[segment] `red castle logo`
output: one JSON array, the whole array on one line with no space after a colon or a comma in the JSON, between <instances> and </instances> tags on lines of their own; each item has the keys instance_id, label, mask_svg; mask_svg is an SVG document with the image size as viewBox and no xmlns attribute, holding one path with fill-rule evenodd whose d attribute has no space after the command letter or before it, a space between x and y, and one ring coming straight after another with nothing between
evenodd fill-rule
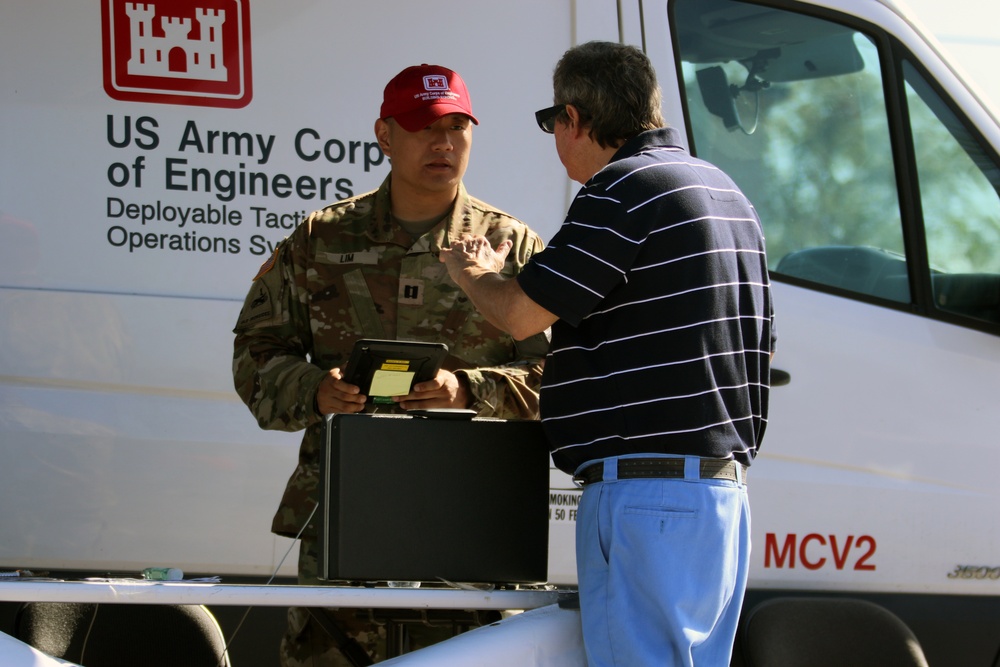
<instances>
[{"instance_id":1,"label":"red castle logo","mask_svg":"<svg viewBox=\"0 0 1000 667\"><path fill-rule=\"evenodd\" d=\"M242 108L252 99L249 0L157 0L149 2L127 2L123 0L102 0L102 26L104 87L109 96L116 100L231 108Z\"/></svg>"},{"instance_id":2,"label":"red castle logo","mask_svg":"<svg viewBox=\"0 0 1000 667\"><path fill-rule=\"evenodd\" d=\"M423 77L424 86L426 91L444 91L449 90L447 78L441 75L428 75Z\"/></svg>"}]
</instances>

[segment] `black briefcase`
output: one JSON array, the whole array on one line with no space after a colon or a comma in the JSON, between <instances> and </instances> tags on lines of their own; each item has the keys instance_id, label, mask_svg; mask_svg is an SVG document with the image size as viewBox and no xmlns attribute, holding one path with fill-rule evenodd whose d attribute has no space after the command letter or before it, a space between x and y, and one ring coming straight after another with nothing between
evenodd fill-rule
<instances>
[{"instance_id":1,"label":"black briefcase","mask_svg":"<svg viewBox=\"0 0 1000 667\"><path fill-rule=\"evenodd\" d=\"M549 454L539 421L528 421L361 414L327 417L326 448L321 460L320 500L319 577L325 580L367 582L394 581L505 583L541 583L547 579Z\"/></svg>"}]
</instances>

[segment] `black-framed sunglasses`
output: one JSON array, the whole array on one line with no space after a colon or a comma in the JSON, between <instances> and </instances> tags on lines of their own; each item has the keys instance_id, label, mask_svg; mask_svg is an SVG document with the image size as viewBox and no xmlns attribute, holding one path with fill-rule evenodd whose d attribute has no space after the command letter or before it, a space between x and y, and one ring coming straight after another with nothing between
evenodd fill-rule
<instances>
[{"instance_id":1,"label":"black-framed sunglasses","mask_svg":"<svg viewBox=\"0 0 1000 667\"><path fill-rule=\"evenodd\" d=\"M554 106L544 109L535 112L536 122L542 131L549 134L554 134L556 118L560 113L564 111L566 104L559 104Z\"/></svg>"}]
</instances>

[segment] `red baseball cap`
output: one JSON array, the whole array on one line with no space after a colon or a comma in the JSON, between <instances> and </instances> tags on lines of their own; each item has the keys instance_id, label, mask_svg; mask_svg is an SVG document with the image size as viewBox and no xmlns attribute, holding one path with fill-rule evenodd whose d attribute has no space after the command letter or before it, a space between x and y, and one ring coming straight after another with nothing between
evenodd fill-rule
<instances>
[{"instance_id":1,"label":"red baseball cap","mask_svg":"<svg viewBox=\"0 0 1000 667\"><path fill-rule=\"evenodd\" d=\"M391 117L408 132L416 132L426 127L441 117L453 113L459 113L469 117L477 125L478 121L472 113L471 102L465 83L456 72L441 66L423 64L406 68L398 74L386 85L380 115L382 119Z\"/></svg>"}]
</instances>

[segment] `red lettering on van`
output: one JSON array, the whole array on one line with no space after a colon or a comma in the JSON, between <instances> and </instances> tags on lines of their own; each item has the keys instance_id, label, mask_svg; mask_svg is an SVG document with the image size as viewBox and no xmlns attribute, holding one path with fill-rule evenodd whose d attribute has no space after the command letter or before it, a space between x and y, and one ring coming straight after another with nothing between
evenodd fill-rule
<instances>
[{"instance_id":1,"label":"red lettering on van","mask_svg":"<svg viewBox=\"0 0 1000 667\"><path fill-rule=\"evenodd\" d=\"M786 559L789 563L788 568L795 568L795 552L796 534L787 534L784 545L780 553L778 553L777 538L774 533L767 533L765 539L765 568L771 568L771 555L774 554L777 568L784 568Z\"/></svg>"},{"instance_id":2,"label":"red lettering on van","mask_svg":"<svg viewBox=\"0 0 1000 667\"><path fill-rule=\"evenodd\" d=\"M776 533L765 533L764 568L792 569L796 568L796 555L803 568L810 570L819 570L831 564L838 570L842 570L849 566L856 571L875 571L876 565L871 560L875 555L877 544L875 538L869 535L840 537L831 534L826 536L816 533L807 534L800 539L797 533L785 534L782 541ZM827 558L827 552L831 558Z\"/></svg>"}]
</instances>

